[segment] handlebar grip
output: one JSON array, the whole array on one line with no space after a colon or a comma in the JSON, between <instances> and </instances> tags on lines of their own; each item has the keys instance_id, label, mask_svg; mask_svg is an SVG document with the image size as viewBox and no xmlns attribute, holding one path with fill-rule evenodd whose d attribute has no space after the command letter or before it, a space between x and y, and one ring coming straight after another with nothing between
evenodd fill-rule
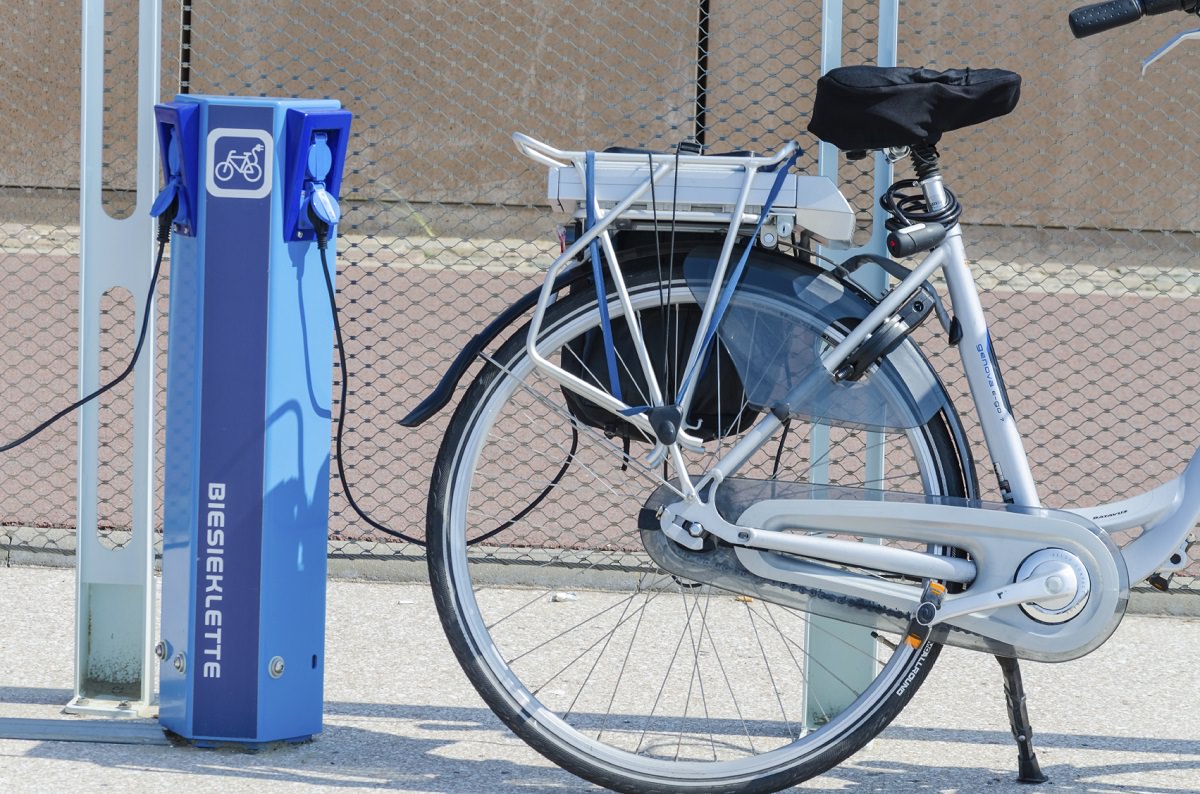
<instances>
[{"instance_id":1,"label":"handlebar grip","mask_svg":"<svg viewBox=\"0 0 1200 794\"><path fill-rule=\"evenodd\" d=\"M1081 38L1106 31L1138 20L1145 14L1141 0L1105 0L1107 1L1078 8L1070 12L1068 19L1071 31L1076 38Z\"/></svg>"}]
</instances>

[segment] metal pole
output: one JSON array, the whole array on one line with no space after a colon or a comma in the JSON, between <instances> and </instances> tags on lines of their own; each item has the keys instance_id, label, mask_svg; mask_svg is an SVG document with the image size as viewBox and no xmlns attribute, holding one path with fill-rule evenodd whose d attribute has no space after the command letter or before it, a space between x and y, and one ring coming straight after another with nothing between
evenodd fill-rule
<instances>
[{"instance_id":1,"label":"metal pole","mask_svg":"<svg viewBox=\"0 0 1200 794\"><path fill-rule=\"evenodd\" d=\"M77 572L75 689L66 711L134 716L151 709L154 701L154 657L155 593L153 577L155 336L154 306L151 302L144 352L133 373L131 542L119 549L104 548L97 533L99 440L97 405L92 401L80 411L78 435ZM80 347L79 386L81 397L97 388L100 374L100 305L105 294L119 286L133 294L136 308L132 324L123 331L135 339L142 321L141 313L152 270L154 227L148 212L157 186L153 104L158 100L161 8L155 0L139 1L138 43L136 207L131 217L119 220L110 217L101 204L104 125L105 17L103 0L85 0L83 7L81 133L80 234ZM129 47L113 47L112 52L129 52Z\"/></svg>"},{"instance_id":2,"label":"metal pole","mask_svg":"<svg viewBox=\"0 0 1200 794\"><path fill-rule=\"evenodd\" d=\"M805 641L806 725L812 730L845 708L876 676L877 647L870 630L823 617L810 616ZM870 242L857 250L832 252L844 257L860 251L887 255L884 223L886 216L878 206L878 199L892 182L893 168L881 152L875 156L872 231ZM821 63L822 74L841 65L843 34L843 8L841 0L823 0ZM895 66L898 43L898 0L880 0L876 61L881 66ZM832 448L829 427L814 424L809 443L811 461L819 461L811 467L810 478L814 483L827 482ZM867 433L867 447L864 476L868 483L883 483L886 456L884 433ZM821 142L819 146L818 173L837 182L839 152L833 145ZM857 280L876 296L886 288L886 274L879 272Z\"/></svg>"}]
</instances>

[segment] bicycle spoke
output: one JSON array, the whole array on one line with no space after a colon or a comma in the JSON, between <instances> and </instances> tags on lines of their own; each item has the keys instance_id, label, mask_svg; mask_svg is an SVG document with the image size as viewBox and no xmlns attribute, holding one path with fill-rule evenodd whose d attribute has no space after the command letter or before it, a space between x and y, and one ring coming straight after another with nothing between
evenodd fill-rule
<instances>
[{"instance_id":1,"label":"bicycle spoke","mask_svg":"<svg viewBox=\"0 0 1200 794\"><path fill-rule=\"evenodd\" d=\"M636 459L624 455L624 451L595 428L579 422L566 407L558 404L548 395L540 393L523 380L516 379L519 388L530 395L553 413L568 421L583 434L589 437L601 447L620 456L638 472L660 485L671 485L658 476L656 472ZM484 354L480 354L483 359L496 365L502 372L506 369ZM536 418L531 414L525 414L532 422ZM596 479L603 479L599 474Z\"/></svg>"},{"instance_id":2,"label":"bicycle spoke","mask_svg":"<svg viewBox=\"0 0 1200 794\"><path fill-rule=\"evenodd\" d=\"M640 590L636 593L631 595L625 600L570 626L563 628L559 633L548 638L538 645L521 654L513 657L513 661L519 661L527 655L548 645L556 640L566 636L570 632L592 622L618 606L623 606L627 609L629 603L648 591ZM579 658L589 650L599 644L599 639L587 648L575 659ZM619 628L627 618L622 617L614 627ZM644 609L652 598L648 598L640 609ZM560 675L570 664L555 673ZM555 677L552 673L551 678Z\"/></svg>"}]
</instances>

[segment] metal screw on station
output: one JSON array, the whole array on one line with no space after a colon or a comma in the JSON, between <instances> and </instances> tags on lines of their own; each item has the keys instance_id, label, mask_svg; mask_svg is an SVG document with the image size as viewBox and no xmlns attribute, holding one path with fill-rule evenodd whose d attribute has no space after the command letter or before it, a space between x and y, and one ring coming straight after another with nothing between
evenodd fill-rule
<instances>
[{"instance_id":1,"label":"metal screw on station","mask_svg":"<svg viewBox=\"0 0 1200 794\"><path fill-rule=\"evenodd\" d=\"M180 652L173 658L173 666L176 671L183 673L186 671L186 658L184 653Z\"/></svg>"},{"instance_id":2,"label":"metal screw on station","mask_svg":"<svg viewBox=\"0 0 1200 794\"><path fill-rule=\"evenodd\" d=\"M165 641L159 640L154 647L154 652L155 656L160 662L165 660L167 656L167 647Z\"/></svg>"},{"instance_id":3,"label":"metal screw on station","mask_svg":"<svg viewBox=\"0 0 1200 794\"><path fill-rule=\"evenodd\" d=\"M283 675L285 667L284 659L280 656L275 656L268 662L268 670L270 677L278 679Z\"/></svg>"}]
</instances>

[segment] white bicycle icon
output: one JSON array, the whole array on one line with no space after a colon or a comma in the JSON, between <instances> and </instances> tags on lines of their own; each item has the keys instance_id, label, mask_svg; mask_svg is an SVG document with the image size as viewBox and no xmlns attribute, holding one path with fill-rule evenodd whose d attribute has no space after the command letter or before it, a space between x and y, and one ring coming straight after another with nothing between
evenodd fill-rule
<instances>
[{"instance_id":1,"label":"white bicycle icon","mask_svg":"<svg viewBox=\"0 0 1200 794\"><path fill-rule=\"evenodd\" d=\"M233 178L234 174L239 174L250 183L257 182L263 178L263 171L259 161L259 153L263 151L265 147L261 142L248 151L241 153L231 149L227 154L225 160L215 166L214 175L218 182L226 182Z\"/></svg>"}]
</instances>

